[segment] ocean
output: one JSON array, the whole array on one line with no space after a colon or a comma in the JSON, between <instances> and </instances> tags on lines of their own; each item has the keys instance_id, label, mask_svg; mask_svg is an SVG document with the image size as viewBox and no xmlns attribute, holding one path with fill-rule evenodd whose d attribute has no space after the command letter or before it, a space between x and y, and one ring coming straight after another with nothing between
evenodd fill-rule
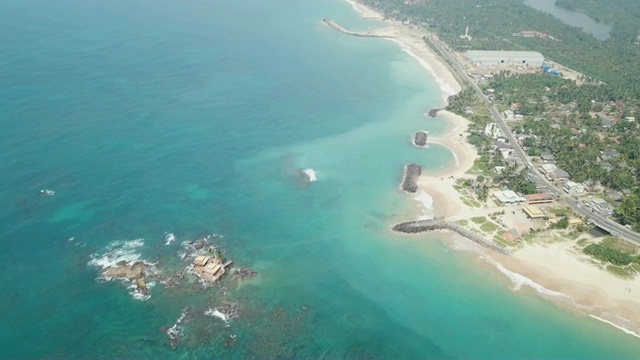
<instances>
[{"instance_id":1,"label":"ocean","mask_svg":"<svg viewBox=\"0 0 640 360\"><path fill-rule=\"evenodd\" d=\"M418 204L398 190L404 164L414 161L433 173L449 166L454 158L447 149L433 145L425 149L412 148L410 139L416 129L445 134L447 123L424 115L429 109L442 105L444 94L431 74L396 44L386 40L354 38L335 32L320 21L327 15L346 27L360 30L382 24L361 20L349 5L339 0L296 1L142 0L125 1L65 0L4 0L0 5L0 203L1 274L0 279L0 357L119 358L291 357L296 358L637 358L640 340L588 317L569 312L526 291L514 292L512 283L471 252L451 250L438 235L409 237L392 234L390 226L415 214ZM144 260L161 275L185 271L189 263L181 259L185 243L209 236L235 264L258 271L255 277L238 282L229 277L216 286L205 288L190 273L174 288L152 281L148 298L135 294L126 284L98 279L101 265L124 259ZM236 305L239 317L226 321L211 315L213 309L229 302ZM301 169L313 169L317 181L306 184L300 178ZM168 332L181 341L175 350L170 346ZM39 193L45 188L56 192L52 197Z\"/></svg>"}]
</instances>

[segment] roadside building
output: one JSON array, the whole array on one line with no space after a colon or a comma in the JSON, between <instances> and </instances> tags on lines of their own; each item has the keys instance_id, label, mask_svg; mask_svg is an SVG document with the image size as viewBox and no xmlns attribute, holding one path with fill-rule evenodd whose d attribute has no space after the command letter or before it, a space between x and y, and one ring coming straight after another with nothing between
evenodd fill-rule
<instances>
[{"instance_id":1,"label":"roadside building","mask_svg":"<svg viewBox=\"0 0 640 360\"><path fill-rule=\"evenodd\" d=\"M548 152L543 152L540 154L540 158L546 163L551 163L555 162L555 157L552 153Z\"/></svg>"},{"instance_id":2,"label":"roadside building","mask_svg":"<svg viewBox=\"0 0 640 360\"><path fill-rule=\"evenodd\" d=\"M591 200L592 204L592 209L595 211L599 212L601 215L606 216L611 215L615 209L615 207L607 202L607 201L601 198L595 198Z\"/></svg>"},{"instance_id":3,"label":"roadside building","mask_svg":"<svg viewBox=\"0 0 640 360\"><path fill-rule=\"evenodd\" d=\"M623 199L623 193L619 191L609 191L604 194L607 196L612 200L616 202L621 202Z\"/></svg>"},{"instance_id":4,"label":"roadside building","mask_svg":"<svg viewBox=\"0 0 640 360\"><path fill-rule=\"evenodd\" d=\"M553 195L552 195L548 193L537 193L539 194L535 194L525 195L524 197L526 201L526 203L530 205L535 204L537 204L552 203L554 199Z\"/></svg>"},{"instance_id":5,"label":"roadside building","mask_svg":"<svg viewBox=\"0 0 640 360\"><path fill-rule=\"evenodd\" d=\"M513 150L513 145L510 144L499 140L495 142L493 146L494 150L496 150L502 152L503 158L506 158L511 155L511 151Z\"/></svg>"},{"instance_id":6,"label":"roadside building","mask_svg":"<svg viewBox=\"0 0 640 360\"><path fill-rule=\"evenodd\" d=\"M503 112L505 120L514 120L515 116L514 112L511 110L507 110Z\"/></svg>"},{"instance_id":7,"label":"roadside building","mask_svg":"<svg viewBox=\"0 0 640 360\"><path fill-rule=\"evenodd\" d=\"M535 206L527 205L523 206L523 210L528 217L532 219L534 219L543 218L545 215L542 210Z\"/></svg>"},{"instance_id":8,"label":"roadside building","mask_svg":"<svg viewBox=\"0 0 640 360\"><path fill-rule=\"evenodd\" d=\"M470 50L466 52L467 59L476 66L486 67L495 66L518 66L541 67L544 62L544 56L538 52L528 51L486 51Z\"/></svg>"},{"instance_id":9,"label":"roadside building","mask_svg":"<svg viewBox=\"0 0 640 360\"><path fill-rule=\"evenodd\" d=\"M554 164L543 164L545 165L541 165L538 169L539 169L541 173L546 174L550 174L556 171L557 169L556 165Z\"/></svg>"},{"instance_id":10,"label":"roadside building","mask_svg":"<svg viewBox=\"0 0 640 360\"><path fill-rule=\"evenodd\" d=\"M554 182L555 183L562 183L569 180L570 178L569 174L565 171L561 169L559 169L547 175L546 174L547 179Z\"/></svg>"},{"instance_id":11,"label":"roadside building","mask_svg":"<svg viewBox=\"0 0 640 360\"><path fill-rule=\"evenodd\" d=\"M505 135L499 127L497 123L493 122L486 125L484 133L487 136L495 139L496 138L502 137Z\"/></svg>"},{"instance_id":12,"label":"roadside building","mask_svg":"<svg viewBox=\"0 0 640 360\"><path fill-rule=\"evenodd\" d=\"M563 187L563 190L568 194L575 195L579 195L584 193L585 191L585 187L583 184L574 182L572 181L566 181L566 182Z\"/></svg>"},{"instance_id":13,"label":"roadside building","mask_svg":"<svg viewBox=\"0 0 640 360\"><path fill-rule=\"evenodd\" d=\"M504 205L508 205L515 204L524 203L526 200L522 197L516 194L514 191L510 190L506 190L502 191L498 191L494 192L493 197L499 202Z\"/></svg>"},{"instance_id":14,"label":"roadside building","mask_svg":"<svg viewBox=\"0 0 640 360\"><path fill-rule=\"evenodd\" d=\"M515 241L520 235L516 228L511 228L511 229L501 234L502 237L507 240L511 241Z\"/></svg>"}]
</instances>

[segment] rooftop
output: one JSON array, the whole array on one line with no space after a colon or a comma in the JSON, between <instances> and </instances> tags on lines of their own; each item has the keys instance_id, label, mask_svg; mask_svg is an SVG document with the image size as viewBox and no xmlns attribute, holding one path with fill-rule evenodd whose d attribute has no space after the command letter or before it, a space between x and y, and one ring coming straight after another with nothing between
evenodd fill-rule
<instances>
[{"instance_id":1,"label":"rooftop","mask_svg":"<svg viewBox=\"0 0 640 360\"><path fill-rule=\"evenodd\" d=\"M470 50L466 52L469 57L518 57L522 58L523 57L538 58L542 60L545 58L541 53L533 51L496 51L488 50L490 51L480 50Z\"/></svg>"}]
</instances>

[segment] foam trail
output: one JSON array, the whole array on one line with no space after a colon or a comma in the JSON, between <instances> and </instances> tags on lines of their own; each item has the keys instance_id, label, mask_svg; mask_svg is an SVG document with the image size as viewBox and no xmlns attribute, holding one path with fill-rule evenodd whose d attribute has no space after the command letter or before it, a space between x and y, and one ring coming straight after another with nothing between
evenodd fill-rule
<instances>
[{"instance_id":1,"label":"foam trail","mask_svg":"<svg viewBox=\"0 0 640 360\"><path fill-rule=\"evenodd\" d=\"M622 331L627 334L631 335L635 337L640 338L640 334L637 333L624 327L618 325L612 322L594 315L593 314L589 314L589 316L597 320L612 326Z\"/></svg>"},{"instance_id":2,"label":"foam trail","mask_svg":"<svg viewBox=\"0 0 640 360\"><path fill-rule=\"evenodd\" d=\"M485 259L496 267L496 268L510 279L514 285L514 290L520 290L523 286L527 286L535 290L536 292L544 297L560 299L565 300L569 300L571 303L576 304L573 298L563 293L551 290L516 272L511 271L507 269L501 264L488 255Z\"/></svg>"},{"instance_id":3,"label":"foam trail","mask_svg":"<svg viewBox=\"0 0 640 360\"><path fill-rule=\"evenodd\" d=\"M434 218L433 197L432 199L431 195L424 191L421 191L413 198L417 201L421 203L423 207L422 214L417 220L429 220Z\"/></svg>"},{"instance_id":4,"label":"foam trail","mask_svg":"<svg viewBox=\"0 0 640 360\"><path fill-rule=\"evenodd\" d=\"M400 46L401 50L409 55L413 58L434 77L440 89L443 94L443 99L445 103L449 96L454 95L457 93L454 89L441 78L437 74L429 63L421 58L412 51L407 45L402 42L395 39L388 39L394 42Z\"/></svg>"}]
</instances>

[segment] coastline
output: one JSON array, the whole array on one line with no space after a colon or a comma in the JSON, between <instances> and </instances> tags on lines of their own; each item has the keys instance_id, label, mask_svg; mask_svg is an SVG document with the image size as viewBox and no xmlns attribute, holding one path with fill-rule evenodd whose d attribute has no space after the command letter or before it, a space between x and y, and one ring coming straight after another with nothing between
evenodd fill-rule
<instances>
[{"instance_id":1,"label":"coastline","mask_svg":"<svg viewBox=\"0 0 640 360\"><path fill-rule=\"evenodd\" d=\"M640 338L640 278L626 279L615 276L591 263L590 258L574 249L573 242L566 241L548 244L529 244L517 251L511 256L485 252L486 260L490 263L500 264L496 268L510 279L515 291L519 291L525 286L534 290L539 295L560 305L616 327L630 335Z\"/></svg>"},{"instance_id":2,"label":"coastline","mask_svg":"<svg viewBox=\"0 0 640 360\"><path fill-rule=\"evenodd\" d=\"M574 242L569 240L550 244L527 244L509 256L467 244L472 242L452 234L443 237L446 244L460 251L475 251L492 272L500 272L500 277L511 282L514 291L519 292L525 287L533 289L537 295L552 301L562 307L613 326L627 334L640 338L640 298L632 298L640 292L640 278L622 279L590 263L591 259L573 249ZM460 193L454 188L457 178L464 176L479 156L474 147L466 141L468 120L463 117L441 109L436 115L446 119L448 126L447 133L437 137L429 137L428 143L447 147L453 154L455 162L446 168L422 174L418 181L418 190L412 199L422 205L415 215L415 219L428 219L436 217L447 217L456 220L484 214L482 209L469 207L463 203ZM459 93L462 88L451 71L433 51L424 42L425 31L396 21L384 20L390 26L384 34L393 34L387 38L398 44L402 50L417 60L436 80L442 93L441 104L446 106L448 97ZM356 0L345 0L365 19L383 20L381 14Z\"/></svg>"}]
</instances>

